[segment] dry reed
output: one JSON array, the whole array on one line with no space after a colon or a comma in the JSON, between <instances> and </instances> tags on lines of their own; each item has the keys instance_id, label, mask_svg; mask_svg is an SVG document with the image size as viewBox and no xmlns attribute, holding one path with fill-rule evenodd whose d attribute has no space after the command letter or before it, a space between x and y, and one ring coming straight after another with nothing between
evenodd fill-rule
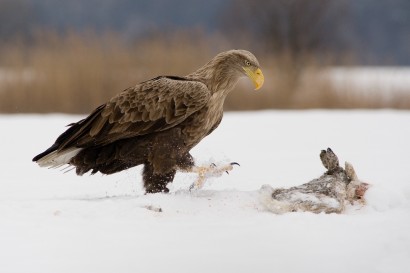
<instances>
[{"instance_id":1,"label":"dry reed","mask_svg":"<svg viewBox=\"0 0 410 273\"><path fill-rule=\"evenodd\" d=\"M139 82L161 75L185 75L196 69L220 51L230 49L231 45L220 37L209 37L198 31L182 31L166 35L154 34L140 41L126 43L114 33L97 34L92 32L79 34L74 32L61 35L50 32L38 33L36 40L29 45L16 41L2 46L0 50L0 113L25 113L29 112L44 113L53 112L86 113L101 104L120 91ZM241 81L237 88L228 98L226 104L226 110L248 110L272 108L379 108L383 107L402 108L410 108L410 96L397 97L388 101L376 96L369 97L349 92L336 92L327 81L305 76L321 69L322 65L315 62L314 58L308 59L303 66L297 66L288 55L274 56L267 54L257 55L264 70L266 82L262 91L251 92L252 86L246 81ZM7 71L12 73L12 77L6 77Z\"/></svg>"}]
</instances>

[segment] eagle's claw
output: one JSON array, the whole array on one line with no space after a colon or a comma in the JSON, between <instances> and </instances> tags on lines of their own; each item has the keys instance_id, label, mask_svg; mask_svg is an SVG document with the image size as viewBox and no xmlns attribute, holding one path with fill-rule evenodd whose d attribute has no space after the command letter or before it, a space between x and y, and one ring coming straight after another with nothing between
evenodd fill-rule
<instances>
[{"instance_id":1,"label":"eagle's claw","mask_svg":"<svg viewBox=\"0 0 410 273\"><path fill-rule=\"evenodd\" d=\"M236 162L231 162L230 165L233 166L235 165L240 166L240 164ZM229 174L228 170L224 171L229 175Z\"/></svg>"},{"instance_id":2,"label":"eagle's claw","mask_svg":"<svg viewBox=\"0 0 410 273\"><path fill-rule=\"evenodd\" d=\"M202 188L203 184L204 184L206 179L210 177L216 177L221 176L225 171L229 176L229 171L231 171L232 170L234 165L240 166L240 164L236 162L232 162L224 166L219 166L219 168L216 164L212 163L207 167L198 167L194 166L191 171L197 173L198 175L198 180L190 186L190 190L197 188L197 189Z\"/></svg>"}]
</instances>

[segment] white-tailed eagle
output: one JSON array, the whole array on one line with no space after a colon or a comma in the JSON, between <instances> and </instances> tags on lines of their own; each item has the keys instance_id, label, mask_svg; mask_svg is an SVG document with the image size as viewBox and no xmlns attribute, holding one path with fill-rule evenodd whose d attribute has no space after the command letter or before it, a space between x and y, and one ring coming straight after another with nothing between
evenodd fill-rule
<instances>
[{"instance_id":1,"label":"white-tailed eagle","mask_svg":"<svg viewBox=\"0 0 410 273\"><path fill-rule=\"evenodd\" d=\"M203 168L195 166L190 150L219 125L223 115L223 106L225 98L241 77L248 76L259 90L265 80L258 62L253 54L244 50L231 50L219 54L196 71L183 77L171 76L161 76L138 84L121 92L106 103L98 107L86 118L70 125L68 129L60 135L50 148L32 159L43 167L57 167L67 164L75 167L77 175L81 175L88 172L95 173L112 174L142 164L144 165L143 178L145 188L148 193L167 191L166 184L173 181L176 170L185 171L204 172Z\"/></svg>"}]
</instances>

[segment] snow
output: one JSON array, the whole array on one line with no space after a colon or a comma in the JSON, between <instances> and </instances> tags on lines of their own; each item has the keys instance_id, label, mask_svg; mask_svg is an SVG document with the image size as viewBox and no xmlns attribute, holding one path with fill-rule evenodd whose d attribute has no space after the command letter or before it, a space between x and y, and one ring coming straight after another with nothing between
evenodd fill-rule
<instances>
[{"instance_id":1,"label":"snow","mask_svg":"<svg viewBox=\"0 0 410 273\"><path fill-rule=\"evenodd\" d=\"M375 92L386 95L390 95L398 93L408 93L410 84L410 67L384 67L372 66L364 67L358 66L354 67L332 67L325 70L321 73L321 76L330 81L333 87L337 90L353 90L356 92L364 93Z\"/></svg>"},{"instance_id":2,"label":"snow","mask_svg":"<svg viewBox=\"0 0 410 273\"><path fill-rule=\"evenodd\" d=\"M21 69L15 70L17 69L12 69L0 66L0 92L4 90L7 90L7 85L11 84L15 84L19 82L29 83L33 82L40 77L33 69L27 68Z\"/></svg>"},{"instance_id":3,"label":"snow","mask_svg":"<svg viewBox=\"0 0 410 273\"><path fill-rule=\"evenodd\" d=\"M208 180L202 189L191 192L187 190L196 177L191 174L178 174L170 187L171 194L143 195L139 167L111 176L98 175L78 177L73 171L66 173L60 170L40 168L30 159L48 147L64 129L64 125L79 120L81 116L59 115L0 115L1 140L0 150L0 272L100 272L365 272L410 272L410 144L410 112L386 110L374 111L316 111L269 111L226 114L220 127L192 151L199 164L238 162L231 174ZM318 214L297 212L278 215L268 212L263 205L263 185L267 184L273 187L288 187L302 184L320 176L325 170L319 161L319 151L330 146L338 156L342 165L346 160L353 164L360 179L373 185L366 194L367 204L364 208L350 207L346 214Z\"/></svg>"}]
</instances>

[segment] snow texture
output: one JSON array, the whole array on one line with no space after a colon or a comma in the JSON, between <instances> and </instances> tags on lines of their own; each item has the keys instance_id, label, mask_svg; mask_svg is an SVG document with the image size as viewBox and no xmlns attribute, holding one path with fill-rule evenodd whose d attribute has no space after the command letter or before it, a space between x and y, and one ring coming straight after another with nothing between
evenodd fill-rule
<instances>
[{"instance_id":1,"label":"snow texture","mask_svg":"<svg viewBox=\"0 0 410 273\"><path fill-rule=\"evenodd\" d=\"M353 91L359 94L378 93L378 94L388 98L392 98L394 94L402 92L407 93L409 92L410 80L410 68L406 67L375 67L371 66L367 67L359 67L332 67L324 70L321 74L322 78L329 80L331 84L336 90Z\"/></svg>"},{"instance_id":2,"label":"snow texture","mask_svg":"<svg viewBox=\"0 0 410 273\"><path fill-rule=\"evenodd\" d=\"M410 117L410 112L382 110L376 111L268 111L249 113L227 113L219 128L192 151L198 164L238 162L230 174L208 180L202 189L190 192L188 188L197 178L191 174L177 174L168 194L143 195L140 166L112 176L97 175L77 177L73 171L66 173L58 169L39 168L30 158L49 147L58 135L65 129L65 125L83 117L64 115L0 115L1 140L0 145L0 272L58 273L63 272L263 272L384 272L395 273L410 272ZM286 188L303 184L323 174L325 170L319 161L318 152L325 147L332 147L341 162L348 161L352 163L360 179L372 185L366 193L367 206L360 208L352 207L343 214L296 212L277 215L270 212L263 206L263 185L275 188Z\"/></svg>"}]
</instances>

